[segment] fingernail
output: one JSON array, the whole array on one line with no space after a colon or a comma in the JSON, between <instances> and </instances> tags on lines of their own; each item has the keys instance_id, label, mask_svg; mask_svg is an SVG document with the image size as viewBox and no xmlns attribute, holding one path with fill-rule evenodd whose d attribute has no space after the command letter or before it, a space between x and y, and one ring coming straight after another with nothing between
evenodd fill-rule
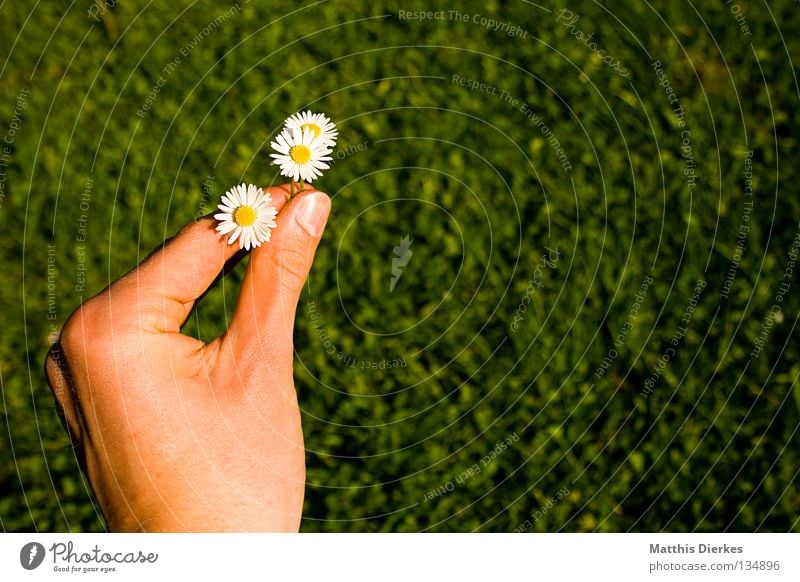
<instances>
[{"instance_id":1,"label":"fingernail","mask_svg":"<svg viewBox=\"0 0 800 582\"><path fill-rule=\"evenodd\" d=\"M313 237L318 237L323 231L330 209L331 203L329 197L322 193L319 192L305 196L300 202L300 206L297 212L296 218L299 224L307 233Z\"/></svg>"}]
</instances>

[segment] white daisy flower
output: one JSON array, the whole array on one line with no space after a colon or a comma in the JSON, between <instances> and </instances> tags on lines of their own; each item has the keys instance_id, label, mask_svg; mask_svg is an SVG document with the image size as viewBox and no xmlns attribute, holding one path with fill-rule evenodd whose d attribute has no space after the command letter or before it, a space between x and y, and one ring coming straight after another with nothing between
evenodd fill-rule
<instances>
[{"instance_id":1,"label":"white daisy flower","mask_svg":"<svg viewBox=\"0 0 800 582\"><path fill-rule=\"evenodd\" d=\"M297 128L292 130L284 129L270 145L277 153L269 154L273 158L273 163L280 166L280 173L296 182L303 181L311 182L322 174L324 169L331 167L325 162L333 159L329 156L330 150L322 140L316 138L314 132L310 129L301 130Z\"/></svg>"},{"instance_id":2,"label":"white daisy flower","mask_svg":"<svg viewBox=\"0 0 800 582\"><path fill-rule=\"evenodd\" d=\"M307 129L313 132L315 138L320 139L327 147L331 149L335 146L338 134L335 124L325 115L321 113L313 113L307 110L301 113L299 112L292 115L285 122L285 128L291 131L295 129L299 129L303 131Z\"/></svg>"},{"instance_id":3,"label":"white daisy flower","mask_svg":"<svg viewBox=\"0 0 800 582\"><path fill-rule=\"evenodd\" d=\"M213 215L220 223L215 229L223 235L232 233L228 238L228 244L233 244L238 238L240 248L247 250L260 246L264 242L268 242L271 237L271 230L277 227L275 220L278 212L276 208L271 205L272 201L270 194L253 185L242 184L231 188L222 198L217 208L223 212Z\"/></svg>"}]
</instances>

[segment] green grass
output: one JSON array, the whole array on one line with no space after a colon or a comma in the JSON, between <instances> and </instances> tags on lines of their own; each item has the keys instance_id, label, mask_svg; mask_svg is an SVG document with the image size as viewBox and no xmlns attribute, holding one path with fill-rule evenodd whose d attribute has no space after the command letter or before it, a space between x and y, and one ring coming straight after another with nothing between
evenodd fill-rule
<instances>
[{"instance_id":1,"label":"green grass","mask_svg":"<svg viewBox=\"0 0 800 582\"><path fill-rule=\"evenodd\" d=\"M786 271L798 225L798 51L796 2L739 2L752 36L746 36L724 2L626 2L608 9L586 0L540 8L520 0L464 3L458 9L471 21L407 21L397 11L427 9L427 3L251 2L225 14L228 3L121 1L98 22L86 14L92 3L5 3L0 6L0 130L8 135L17 106L19 119L2 181L0 376L3 398L0 437L0 530L96 531L105 529L58 419L41 369L51 335L81 301L127 270L235 183L274 181L267 145L286 115L307 106L327 113L339 124L341 157L318 185L333 196L333 212L296 318L296 382L303 414L308 468L304 531L626 531L797 530L800 400L797 322L800 276ZM185 330L207 340L223 331L242 274L240 267L205 297ZM358 362L404 361L406 366L362 371L327 353L308 313L312 301L336 350ZM555 18L563 6L581 17L574 25L628 69L622 77ZM390 293L392 250L406 234L413 238L413 257ZM759 356L750 355L783 280L790 285ZM681 128L651 63L659 59L685 114ZM475 13L523 28L528 38L511 37L470 20ZM744 157L752 150L753 211L743 223ZM697 179L690 189L680 148L682 130L689 130ZM741 223L750 225L729 292L723 294ZM615 346L646 276L654 278L621 345ZM707 281L685 333L678 331L697 281ZM453 75L498 87L495 95L453 83ZM547 247L559 249L559 262L535 272ZM519 438L481 467L497 443L516 433ZM523 102L551 130L552 140L521 110ZM144 116L137 115L162 76L161 88ZM662 370L657 365L675 337L678 345ZM611 349L617 350L603 376L594 375ZM648 398L641 391L656 370L659 380ZM87 216L85 247L78 240L81 214ZM569 494L542 513L561 489ZM48 244L55 249L48 281Z\"/></svg>"}]
</instances>

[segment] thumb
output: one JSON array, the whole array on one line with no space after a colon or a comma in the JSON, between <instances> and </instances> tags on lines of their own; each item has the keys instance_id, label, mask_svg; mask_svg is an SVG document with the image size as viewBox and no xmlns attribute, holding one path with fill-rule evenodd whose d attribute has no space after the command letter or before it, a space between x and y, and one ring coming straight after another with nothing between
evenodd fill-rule
<instances>
[{"instance_id":1,"label":"thumb","mask_svg":"<svg viewBox=\"0 0 800 582\"><path fill-rule=\"evenodd\" d=\"M255 249L251 256L231 323L224 339L230 343L235 354L245 361L251 360L247 356L263 361L257 354L269 353L280 361L291 361L293 350L292 337L296 307L309 272L331 208L331 200L325 193L312 191L297 196L277 217L278 226L274 231L270 242Z\"/></svg>"}]
</instances>

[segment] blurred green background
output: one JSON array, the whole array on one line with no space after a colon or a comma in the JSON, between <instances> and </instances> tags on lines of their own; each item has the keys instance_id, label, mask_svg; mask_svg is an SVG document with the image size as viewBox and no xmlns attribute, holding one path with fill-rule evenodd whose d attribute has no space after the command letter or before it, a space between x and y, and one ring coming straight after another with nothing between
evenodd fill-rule
<instances>
[{"instance_id":1,"label":"blurred green background","mask_svg":"<svg viewBox=\"0 0 800 582\"><path fill-rule=\"evenodd\" d=\"M333 212L297 315L296 382L302 409L309 470L302 531L798 531L800 367L796 337L800 283L791 248L799 228L797 2L564 2L490 1L437 6L423 2L119 2L0 3L0 163L0 216L3 220L0 349L3 427L0 431L0 530L101 531L105 528L58 418L41 369L50 342L75 306L127 270L185 223L210 210L227 188L242 181L267 184L278 179L267 146L286 116L305 107L328 113L341 129L335 165L316 185L333 196ZM185 331L208 340L223 331L243 271L240 266L202 300ZM390 292L393 250L406 235L413 239L410 261ZM405 12L442 9L439 19L414 20Z\"/></svg>"}]
</instances>

